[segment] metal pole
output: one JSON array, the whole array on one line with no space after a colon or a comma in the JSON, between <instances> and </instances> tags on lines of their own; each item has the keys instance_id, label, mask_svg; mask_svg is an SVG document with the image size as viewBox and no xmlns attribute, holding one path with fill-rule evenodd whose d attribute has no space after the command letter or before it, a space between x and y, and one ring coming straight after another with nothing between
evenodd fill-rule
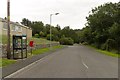
<instances>
[{"instance_id":1,"label":"metal pole","mask_svg":"<svg viewBox=\"0 0 120 80\"><path fill-rule=\"evenodd\" d=\"M7 34L8 36L7 49L7 58L10 59L11 57L10 44L10 0L7 0L7 22L8 30Z\"/></svg>"},{"instance_id":2,"label":"metal pole","mask_svg":"<svg viewBox=\"0 0 120 80\"><path fill-rule=\"evenodd\" d=\"M52 24L52 15L58 15L60 13L56 13L54 14L50 14L50 49L52 49L52 28L51 30Z\"/></svg>"},{"instance_id":3,"label":"metal pole","mask_svg":"<svg viewBox=\"0 0 120 80\"><path fill-rule=\"evenodd\" d=\"M52 41L52 36L51 38L52 34L51 26L52 22L52 15L54 14L50 14L50 47L51 49Z\"/></svg>"}]
</instances>

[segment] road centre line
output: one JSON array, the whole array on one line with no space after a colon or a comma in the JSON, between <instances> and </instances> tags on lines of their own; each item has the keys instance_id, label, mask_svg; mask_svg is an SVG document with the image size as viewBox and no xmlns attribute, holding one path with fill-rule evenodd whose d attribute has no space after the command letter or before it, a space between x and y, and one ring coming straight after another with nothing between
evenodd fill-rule
<instances>
[{"instance_id":1,"label":"road centre line","mask_svg":"<svg viewBox=\"0 0 120 80\"><path fill-rule=\"evenodd\" d=\"M89 68L82 59L82 64L88 69Z\"/></svg>"}]
</instances>

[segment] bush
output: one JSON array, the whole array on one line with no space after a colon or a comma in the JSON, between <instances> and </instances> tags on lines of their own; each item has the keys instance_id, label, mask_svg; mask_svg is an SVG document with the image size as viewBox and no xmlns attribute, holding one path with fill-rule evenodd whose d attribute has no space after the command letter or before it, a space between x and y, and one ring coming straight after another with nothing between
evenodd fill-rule
<instances>
[{"instance_id":1,"label":"bush","mask_svg":"<svg viewBox=\"0 0 120 80\"><path fill-rule=\"evenodd\" d=\"M111 39L107 39L106 44L105 42L106 50L108 50L109 51L115 47L115 40Z\"/></svg>"},{"instance_id":2,"label":"bush","mask_svg":"<svg viewBox=\"0 0 120 80\"><path fill-rule=\"evenodd\" d=\"M48 39L46 40L50 40L50 34L48 34L46 38Z\"/></svg>"},{"instance_id":3,"label":"bush","mask_svg":"<svg viewBox=\"0 0 120 80\"><path fill-rule=\"evenodd\" d=\"M39 33L40 37L44 37L45 36L44 32L40 31L42 32Z\"/></svg>"},{"instance_id":4,"label":"bush","mask_svg":"<svg viewBox=\"0 0 120 80\"><path fill-rule=\"evenodd\" d=\"M73 45L74 43L74 41L70 38L61 38L59 42L61 43L59 44L66 45Z\"/></svg>"},{"instance_id":5,"label":"bush","mask_svg":"<svg viewBox=\"0 0 120 80\"><path fill-rule=\"evenodd\" d=\"M50 40L50 34L47 35L47 40ZM51 39L53 42L53 35L51 35Z\"/></svg>"},{"instance_id":6,"label":"bush","mask_svg":"<svg viewBox=\"0 0 120 80\"><path fill-rule=\"evenodd\" d=\"M102 50L106 50L106 44L102 44L101 47Z\"/></svg>"},{"instance_id":7,"label":"bush","mask_svg":"<svg viewBox=\"0 0 120 80\"><path fill-rule=\"evenodd\" d=\"M82 44L84 45L88 45L88 42L83 42Z\"/></svg>"},{"instance_id":8,"label":"bush","mask_svg":"<svg viewBox=\"0 0 120 80\"><path fill-rule=\"evenodd\" d=\"M59 41L59 37L52 34L51 36L51 40L54 41ZM50 34L47 35L47 40L50 40Z\"/></svg>"},{"instance_id":9,"label":"bush","mask_svg":"<svg viewBox=\"0 0 120 80\"><path fill-rule=\"evenodd\" d=\"M39 34L35 34L35 38L39 38L40 37Z\"/></svg>"},{"instance_id":10,"label":"bush","mask_svg":"<svg viewBox=\"0 0 120 80\"><path fill-rule=\"evenodd\" d=\"M59 41L59 37L58 36L54 36L53 34L53 40L55 41Z\"/></svg>"}]
</instances>

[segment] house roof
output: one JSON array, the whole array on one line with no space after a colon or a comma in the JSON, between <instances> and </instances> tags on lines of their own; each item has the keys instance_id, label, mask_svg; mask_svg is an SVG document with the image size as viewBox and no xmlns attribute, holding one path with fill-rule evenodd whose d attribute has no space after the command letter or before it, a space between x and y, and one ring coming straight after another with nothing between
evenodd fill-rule
<instances>
[{"instance_id":1,"label":"house roof","mask_svg":"<svg viewBox=\"0 0 120 80\"><path fill-rule=\"evenodd\" d=\"M28 27L21 24L17 22L10 21L10 24L14 24L18 26L25 27L23 28L32 29ZM0 18L1 23L2 22L6 22L7 24L7 20L6 20L2 18Z\"/></svg>"}]
</instances>

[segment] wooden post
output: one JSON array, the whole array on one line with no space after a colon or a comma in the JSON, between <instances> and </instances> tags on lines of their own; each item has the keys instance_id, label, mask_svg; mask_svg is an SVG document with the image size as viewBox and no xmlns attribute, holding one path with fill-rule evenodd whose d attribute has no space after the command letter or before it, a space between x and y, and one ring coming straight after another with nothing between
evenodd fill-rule
<instances>
[{"instance_id":1,"label":"wooden post","mask_svg":"<svg viewBox=\"0 0 120 80\"><path fill-rule=\"evenodd\" d=\"M7 34L8 36L7 49L7 58L10 59L11 57L10 44L10 0L7 0L7 22L8 30Z\"/></svg>"}]
</instances>

